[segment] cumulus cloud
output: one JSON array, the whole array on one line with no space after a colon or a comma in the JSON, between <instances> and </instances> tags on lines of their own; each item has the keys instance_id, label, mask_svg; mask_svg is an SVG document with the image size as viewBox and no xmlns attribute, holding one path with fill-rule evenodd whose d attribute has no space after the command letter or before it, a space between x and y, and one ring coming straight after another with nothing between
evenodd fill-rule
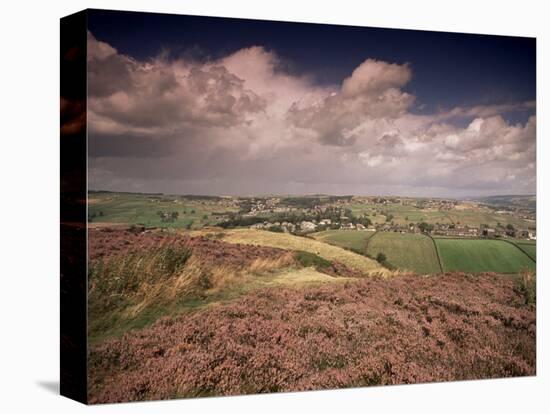
<instances>
[{"instance_id":1,"label":"cumulus cloud","mask_svg":"<svg viewBox=\"0 0 550 414\"><path fill-rule=\"evenodd\" d=\"M342 85L342 94L347 97L356 97L360 95L368 95L373 94L380 95L389 90L396 90L402 87L410 81L411 77L411 71L408 65L399 65L371 59L367 59L358 67L353 72L351 76L345 79Z\"/></svg>"},{"instance_id":2,"label":"cumulus cloud","mask_svg":"<svg viewBox=\"0 0 550 414\"><path fill-rule=\"evenodd\" d=\"M100 189L217 194L285 193L384 194L439 195L452 196L490 193L535 192L536 117L532 116L524 125L509 123L504 115L510 111L533 110L533 103L463 107L428 115L414 114L411 110L416 98L405 90L413 75L411 65L367 59L337 85L317 85L312 75L288 73L284 60L273 51L257 46L242 49L216 60L199 62L183 59L169 60L162 55L146 61L139 61L120 53L113 46L98 40L90 33L88 37L88 75L89 89L88 112L90 187ZM464 128L448 121L457 117L472 119Z\"/></svg>"},{"instance_id":3,"label":"cumulus cloud","mask_svg":"<svg viewBox=\"0 0 550 414\"><path fill-rule=\"evenodd\" d=\"M93 131L115 134L131 133L155 135L164 134L197 126L214 127L225 127L245 123L248 115L262 111L265 107L265 101L252 91L244 87L244 81L228 71L223 65L215 64L204 65L188 64L184 62L167 62L160 58L149 62L139 62L120 54L110 46L96 40L90 33L88 39L89 48L88 69L90 125Z\"/></svg>"},{"instance_id":4,"label":"cumulus cloud","mask_svg":"<svg viewBox=\"0 0 550 414\"><path fill-rule=\"evenodd\" d=\"M319 142L326 145L349 146L355 144L360 137L358 127L367 122L377 120L391 120L405 113L414 100L413 96L399 89L410 80L411 72L408 66L367 59L349 77L344 80L340 89L313 103L300 101L295 102L290 108L288 114L289 121L296 127L307 130L315 134Z\"/></svg>"}]
</instances>

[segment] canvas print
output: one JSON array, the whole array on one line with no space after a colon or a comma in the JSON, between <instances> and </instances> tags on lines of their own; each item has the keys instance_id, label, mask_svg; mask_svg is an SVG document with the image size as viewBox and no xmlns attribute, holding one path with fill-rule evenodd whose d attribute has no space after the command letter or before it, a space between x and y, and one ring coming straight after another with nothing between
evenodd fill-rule
<instances>
[{"instance_id":1,"label":"canvas print","mask_svg":"<svg viewBox=\"0 0 550 414\"><path fill-rule=\"evenodd\" d=\"M62 66L76 70L87 84L80 97L62 92L62 141L78 135L85 145L61 156L70 159L78 150L85 188L70 206L84 222L79 231L62 222L67 234L86 234L84 257L74 263L84 266L80 289L86 314L81 318L84 347L82 400L100 403L300 391L536 375L536 39L530 38L98 10L87 10L77 30L85 48L62 51ZM76 356L81 348L66 340ZM67 236L66 248L77 249Z\"/></svg>"}]
</instances>

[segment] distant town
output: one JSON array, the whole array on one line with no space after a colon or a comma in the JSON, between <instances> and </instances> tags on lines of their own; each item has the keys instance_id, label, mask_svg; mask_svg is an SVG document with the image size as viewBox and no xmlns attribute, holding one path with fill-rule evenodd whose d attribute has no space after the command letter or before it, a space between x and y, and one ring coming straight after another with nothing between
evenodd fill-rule
<instances>
[{"instance_id":1,"label":"distant town","mask_svg":"<svg viewBox=\"0 0 550 414\"><path fill-rule=\"evenodd\" d=\"M507 224L498 223L494 226L484 223L477 225L462 224L458 222L454 223L432 223L424 221L418 222L411 221L405 216L406 223L400 224L394 222L394 216L390 213L385 214L384 222L374 223L367 213L358 217L346 206L350 201L346 199L340 199L333 203L316 205L310 208L288 207L281 206L281 198L268 198L259 200L251 199L250 210L242 214L242 218L256 218L268 215L285 215L295 219L279 221L266 220L251 224L250 228L293 233L305 233L333 229L356 231L377 231L403 233L422 233L440 236L457 237L518 238L536 240L536 230L533 226L518 228L512 224ZM452 211L458 207L476 209L489 207L473 202L465 204L457 200L433 199L418 200L405 198L357 197L353 201L364 205L379 206L409 206L426 211L427 215L434 211ZM503 223L507 221L507 216L532 221L536 220L534 212L527 209L518 208L496 209L492 207L493 213L503 217ZM295 220L302 214L308 216L308 220Z\"/></svg>"},{"instance_id":2,"label":"distant town","mask_svg":"<svg viewBox=\"0 0 550 414\"><path fill-rule=\"evenodd\" d=\"M114 222L141 225L145 227L171 227L189 229L198 229L206 227L236 228L241 227L300 235L327 230L339 230L422 234L440 237L477 238L506 238L536 240L536 200L529 196L509 196L489 197L478 200L463 200L436 198L310 195L300 196L253 196L247 197L149 194L131 193L113 193L104 191L91 193L89 222Z\"/></svg>"}]
</instances>

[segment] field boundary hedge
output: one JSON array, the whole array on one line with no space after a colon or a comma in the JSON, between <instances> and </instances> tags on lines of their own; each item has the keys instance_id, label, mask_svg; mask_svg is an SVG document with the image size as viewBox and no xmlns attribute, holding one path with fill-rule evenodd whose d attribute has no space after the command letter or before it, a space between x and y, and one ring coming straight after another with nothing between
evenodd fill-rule
<instances>
[{"instance_id":1,"label":"field boundary hedge","mask_svg":"<svg viewBox=\"0 0 550 414\"><path fill-rule=\"evenodd\" d=\"M380 231L375 231L371 236L367 238L366 243L364 248L365 250L365 254L367 254L368 247L369 243L379 232Z\"/></svg>"},{"instance_id":2,"label":"field boundary hedge","mask_svg":"<svg viewBox=\"0 0 550 414\"><path fill-rule=\"evenodd\" d=\"M520 243L515 243L508 240L500 240L506 242L513 245L514 246L524 253L527 256L535 263L536 263L536 259L532 257L529 253L522 248L520 247Z\"/></svg>"},{"instance_id":3,"label":"field boundary hedge","mask_svg":"<svg viewBox=\"0 0 550 414\"><path fill-rule=\"evenodd\" d=\"M426 236L430 238L434 246L435 251L438 262L441 272L441 273L445 273L444 272L441 259L437 245L434 238L429 234L426 234Z\"/></svg>"}]
</instances>

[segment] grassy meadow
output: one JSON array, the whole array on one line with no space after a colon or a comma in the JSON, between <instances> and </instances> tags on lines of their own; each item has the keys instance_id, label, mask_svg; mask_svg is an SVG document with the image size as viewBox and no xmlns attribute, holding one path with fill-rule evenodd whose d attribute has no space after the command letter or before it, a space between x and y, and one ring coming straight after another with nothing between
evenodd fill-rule
<instances>
[{"instance_id":1,"label":"grassy meadow","mask_svg":"<svg viewBox=\"0 0 550 414\"><path fill-rule=\"evenodd\" d=\"M431 274L441 272L436 251L433 242L429 237L419 234L408 234L377 232L369 241L367 249L367 254L372 257L376 257L380 253L385 255L388 263L402 270L412 271L422 274Z\"/></svg>"},{"instance_id":2,"label":"grassy meadow","mask_svg":"<svg viewBox=\"0 0 550 414\"><path fill-rule=\"evenodd\" d=\"M112 224L118 223L123 224L137 224L149 227L184 228L190 228L194 229L217 224L220 220L214 213L220 213L232 211L237 211L237 208L229 206L223 207L206 199L191 199L181 196L155 195L127 193L96 192L90 194L88 202L90 224L98 223L103 224L107 223ZM166 222L158 215L159 211L170 213L177 212L179 217L172 222Z\"/></svg>"},{"instance_id":3,"label":"grassy meadow","mask_svg":"<svg viewBox=\"0 0 550 414\"><path fill-rule=\"evenodd\" d=\"M496 240L458 239L436 238L435 241L444 271L458 271L478 273L483 272L512 273L519 273L525 270L536 271L536 264L529 256L512 244L504 241Z\"/></svg>"},{"instance_id":4,"label":"grassy meadow","mask_svg":"<svg viewBox=\"0 0 550 414\"><path fill-rule=\"evenodd\" d=\"M400 270L416 272L422 274L432 274L444 271L487 272L517 273L525 269L534 270L536 257L536 242L525 240L510 240L510 242L499 240L478 240L447 238L440 238L436 239L438 250L432 240L427 236L419 234L408 234L385 232L371 233L367 232L340 230L328 230L309 235L317 240L360 253L375 258L380 252L386 256L388 264ZM443 268L439 264L438 255L440 255ZM514 244L519 248L515 248L510 243Z\"/></svg>"},{"instance_id":5,"label":"grassy meadow","mask_svg":"<svg viewBox=\"0 0 550 414\"><path fill-rule=\"evenodd\" d=\"M310 234L310 237L323 242L345 248L361 254L366 254L366 250L367 242L374 232L362 231L338 230L327 230Z\"/></svg>"},{"instance_id":6,"label":"grassy meadow","mask_svg":"<svg viewBox=\"0 0 550 414\"><path fill-rule=\"evenodd\" d=\"M536 241L532 240L511 240L511 242L515 244L529 256L534 260L536 260Z\"/></svg>"}]
</instances>

